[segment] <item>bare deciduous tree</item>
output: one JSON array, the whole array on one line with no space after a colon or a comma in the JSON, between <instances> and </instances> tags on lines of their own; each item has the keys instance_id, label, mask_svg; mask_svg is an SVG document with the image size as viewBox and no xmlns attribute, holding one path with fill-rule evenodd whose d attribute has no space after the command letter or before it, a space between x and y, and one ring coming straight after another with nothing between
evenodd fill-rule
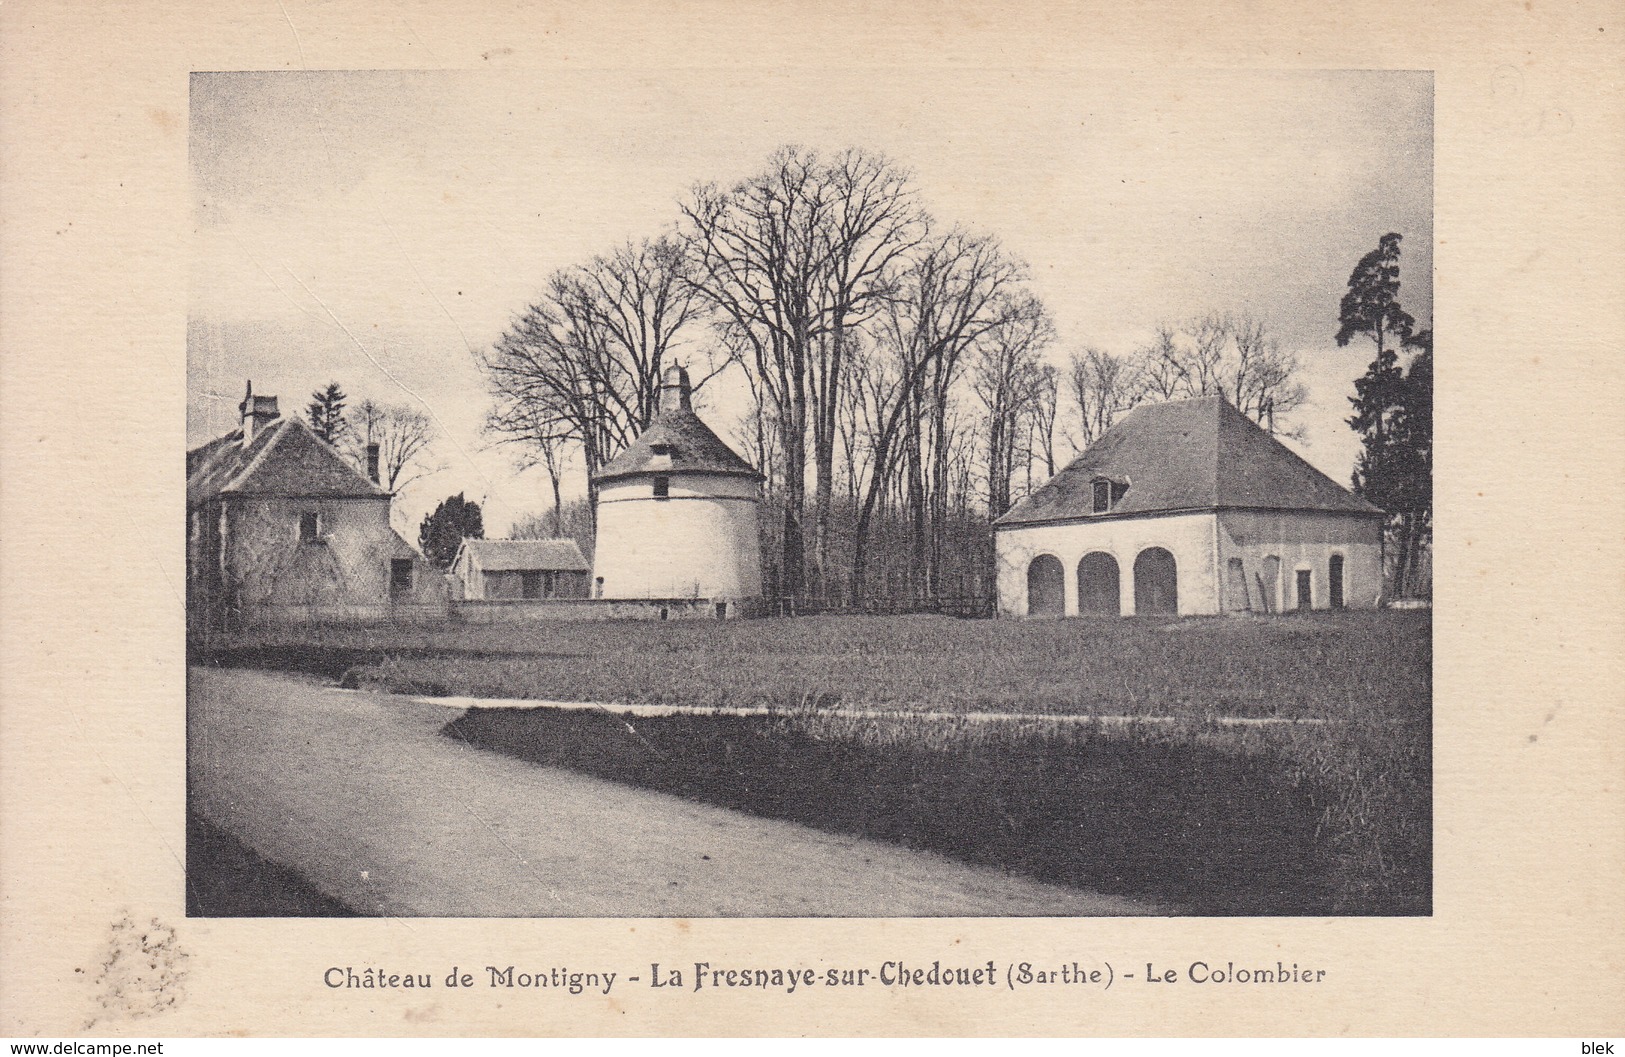
<instances>
[{"instance_id":1,"label":"bare deciduous tree","mask_svg":"<svg viewBox=\"0 0 1625 1057\"><path fill-rule=\"evenodd\" d=\"M1053 372L1047 372L1039 357L1054 337L1054 327L1040 300L1027 294L1014 300L1009 317L991 331L978 343L971 374L972 387L984 413L986 492L988 517L997 519L1011 507L1011 482L1024 447L1019 441L1034 434L1034 422L1043 401L1046 383L1053 394Z\"/></svg>"},{"instance_id":2,"label":"bare deciduous tree","mask_svg":"<svg viewBox=\"0 0 1625 1057\"><path fill-rule=\"evenodd\" d=\"M877 407L880 429L874 438L876 467L886 466L898 444L915 566L924 576L915 588L925 597L937 597L950 464L950 400L966 351L987 333L1011 319L1022 302L1014 296L1025 277L1025 267L1006 255L993 239L956 229L927 239L895 277L892 292L877 323L876 338L882 352L897 365L883 376L890 380L889 392L880 393ZM858 516L854 542L852 591L863 591L868 532L880 494L879 481L872 479Z\"/></svg>"},{"instance_id":3,"label":"bare deciduous tree","mask_svg":"<svg viewBox=\"0 0 1625 1057\"><path fill-rule=\"evenodd\" d=\"M1271 432L1297 435L1283 421L1307 401L1307 390L1300 380L1301 367L1296 357L1283 350L1264 322L1248 314L1210 312L1179 324L1160 324L1151 342L1125 358L1089 346L1070 358L1070 393L1079 413L1079 449L1093 443L1117 417L1142 402L1221 396Z\"/></svg>"},{"instance_id":4,"label":"bare deciduous tree","mask_svg":"<svg viewBox=\"0 0 1625 1057\"><path fill-rule=\"evenodd\" d=\"M816 157L788 147L775 154L767 170L727 190L712 184L699 186L684 205L696 290L719 315L718 329L732 356L754 375L757 399L776 426L782 451L784 496L781 582L785 592L796 598L804 593L803 526L811 342L825 324L817 296L817 277L823 254L819 230L827 221L829 208L823 192Z\"/></svg>"},{"instance_id":5,"label":"bare deciduous tree","mask_svg":"<svg viewBox=\"0 0 1625 1057\"><path fill-rule=\"evenodd\" d=\"M562 507L555 505L552 509L539 513L529 513L518 518L513 522L509 534L510 539L572 539L590 564L594 555L594 517L590 502L584 498L565 500Z\"/></svg>"},{"instance_id":6,"label":"bare deciduous tree","mask_svg":"<svg viewBox=\"0 0 1625 1057\"><path fill-rule=\"evenodd\" d=\"M1232 333L1231 316L1211 311L1186 321L1177 328L1184 339L1177 362L1183 378L1181 389L1183 395L1190 397L1217 395L1222 392L1228 349Z\"/></svg>"},{"instance_id":7,"label":"bare deciduous tree","mask_svg":"<svg viewBox=\"0 0 1625 1057\"><path fill-rule=\"evenodd\" d=\"M494 402L486 427L499 443L520 444L545 461L562 441L580 445L588 479L646 426L657 407L662 373L699 308L679 244L668 237L626 245L579 268L562 269L550 278L544 295L522 312L481 361ZM699 389L720 368L708 363L694 386Z\"/></svg>"},{"instance_id":8,"label":"bare deciduous tree","mask_svg":"<svg viewBox=\"0 0 1625 1057\"><path fill-rule=\"evenodd\" d=\"M379 475L381 487L392 493L415 481L438 472L445 467L429 458L431 448L436 438L436 431L430 415L408 406L382 403L367 398L354 410L351 431L352 439L360 447L356 454L360 465L366 468L366 445L379 445Z\"/></svg>"},{"instance_id":9,"label":"bare deciduous tree","mask_svg":"<svg viewBox=\"0 0 1625 1057\"><path fill-rule=\"evenodd\" d=\"M910 176L883 156L849 148L830 160L824 171L830 210L821 236L825 246L820 296L827 308L827 327L815 338L811 401L814 459L814 568L821 596L830 567L830 523L835 451L844 418L852 417L851 390L846 384L846 363L858 341L853 329L868 321L887 289L882 277L924 236L925 224L910 184Z\"/></svg>"},{"instance_id":10,"label":"bare deciduous tree","mask_svg":"<svg viewBox=\"0 0 1625 1057\"><path fill-rule=\"evenodd\" d=\"M1142 365L1094 347L1087 347L1070 356L1068 367L1069 392L1078 411L1079 434L1074 449L1080 451L1092 444L1113 424L1116 418L1135 407L1150 391L1144 378ZM1160 357L1157 364L1168 364L1170 360Z\"/></svg>"},{"instance_id":11,"label":"bare deciduous tree","mask_svg":"<svg viewBox=\"0 0 1625 1057\"><path fill-rule=\"evenodd\" d=\"M1150 344L1136 351L1133 357L1138 368L1138 376L1145 391L1146 398L1163 401L1181 398L1188 373L1182 363L1183 353L1176 339L1175 329L1167 324L1160 324Z\"/></svg>"},{"instance_id":12,"label":"bare deciduous tree","mask_svg":"<svg viewBox=\"0 0 1625 1057\"><path fill-rule=\"evenodd\" d=\"M1223 395L1240 410L1273 433L1282 432L1296 436L1301 430L1285 429L1280 422L1304 405L1308 398L1306 386L1299 380L1301 368L1298 358L1283 350L1278 341L1269 335L1266 324L1252 317L1244 315L1231 318L1230 326L1233 354L1227 368Z\"/></svg>"},{"instance_id":13,"label":"bare deciduous tree","mask_svg":"<svg viewBox=\"0 0 1625 1057\"><path fill-rule=\"evenodd\" d=\"M807 447L810 438L814 480L814 571L821 578L826 570L835 454L844 414L851 414L844 369L854 343L853 328L863 325L879 303L882 277L917 238L918 215L907 175L881 156L853 149L827 159L815 152L788 146L775 154L765 170L725 191L712 184L698 187L685 207L697 290L719 314L725 343L747 371L754 373L758 399L776 424L784 467L783 583L788 594L800 598L806 587L803 561Z\"/></svg>"}]
</instances>

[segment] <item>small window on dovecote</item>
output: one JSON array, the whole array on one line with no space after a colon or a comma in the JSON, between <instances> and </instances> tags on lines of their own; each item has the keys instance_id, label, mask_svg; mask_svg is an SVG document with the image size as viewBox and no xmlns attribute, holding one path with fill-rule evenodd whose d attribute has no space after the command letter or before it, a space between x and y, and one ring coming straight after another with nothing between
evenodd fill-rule
<instances>
[{"instance_id":1,"label":"small window on dovecote","mask_svg":"<svg viewBox=\"0 0 1625 1057\"><path fill-rule=\"evenodd\" d=\"M308 543L321 541L319 512L303 512L300 516L300 541Z\"/></svg>"},{"instance_id":2,"label":"small window on dovecote","mask_svg":"<svg viewBox=\"0 0 1625 1057\"><path fill-rule=\"evenodd\" d=\"M653 497L659 499L664 499L669 497L669 478L665 476L655 476L653 483Z\"/></svg>"},{"instance_id":3,"label":"small window on dovecote","mask_svg":"<svg viewBox=\"0 0 1625 1057\"><path fill-rule=\"evenodd\" d=\"M651 444L651 453L657 456L669 456L673 452L670 444L660 443Z\"/></svg>"},{"instance_id":4,"label":"small window on dovecote","mask_svg":"<svg viewBox=\"0 0 1625 1057\"><path fill-rule=\"evenodd\" d=\"M392 559L390 587L393 594L409 593L412 589L413 583L413 561L409 559Z\"/></svg>"}]
</instances>

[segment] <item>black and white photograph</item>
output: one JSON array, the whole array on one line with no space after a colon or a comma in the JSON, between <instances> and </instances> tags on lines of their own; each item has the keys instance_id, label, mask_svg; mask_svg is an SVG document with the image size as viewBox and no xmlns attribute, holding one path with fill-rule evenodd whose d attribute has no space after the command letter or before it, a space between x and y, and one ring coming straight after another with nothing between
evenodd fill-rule
<instances>
[{"instance_id":1,"label":"black and white photograph","mask_svg":"<svg viewBox=\"0 0 1625 1057\"><path fill-rule=\"evenodd\" d=\"M1201 1040L1254 1054L1360 1048L1445 1052L1523 1037L1556 1054L1620 1052L1625 1004L1625 739L1624 534L1625 250L1625 26L1608 0L1469 0L1348 6L830 0L403 0L76 4L7 0L0 19L0 1032L14 1052L192 1055L299 1041L320 1052L570 1052L690 1039L711 1053L813 1045L949 1053L989 1047L1160 1053Z\"/></svg>"},{"instance_id":2,"label":"black and white photograph","mask_svg":"<svg viewBox=\"0 0 1625 1057\"><path fill-rule=\"evenodd\" d=\"M186 309L186 912L189 917L856 918L1423 916L1433 913L1433 75L1425 70L1122 70L812 77L788 72L221 71L190 75L190 279Z\"/></svg>"}]
</instances>

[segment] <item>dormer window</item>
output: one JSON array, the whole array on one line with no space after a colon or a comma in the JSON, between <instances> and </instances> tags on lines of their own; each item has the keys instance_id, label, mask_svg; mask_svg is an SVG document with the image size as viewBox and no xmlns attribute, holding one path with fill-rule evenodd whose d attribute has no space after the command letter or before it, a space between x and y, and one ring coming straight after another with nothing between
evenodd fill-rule
<instances>
[{"instance_id":1,"label":"dormer window","mask_svg":"<svg viewBox=\"0 0 1625 1057\"><path fill-rule=\"evenodd\" d=\"M657 499L665 499L669 497L669 478L665 476L656 476L653 481L653 496Z\"/></svg>"},{"instance_id":2,"label":"dormer window","mask_svg":"<svg viewBox=\"0 0 1625 1057\"><path fill-rule=\"evenodd\" d=\"M1113 509L1128 491L1128 483L1097 476L1092 483L1092 512L1096 514L1106 513Z\"/></svg>"}]
</instances>

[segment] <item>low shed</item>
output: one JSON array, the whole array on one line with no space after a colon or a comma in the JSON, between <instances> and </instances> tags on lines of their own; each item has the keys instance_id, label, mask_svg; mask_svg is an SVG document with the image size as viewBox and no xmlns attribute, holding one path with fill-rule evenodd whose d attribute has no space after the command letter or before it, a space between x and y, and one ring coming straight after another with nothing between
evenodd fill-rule
<instances>
[{"instance_id":1,"label":"low shed","mask_svg":"<svg viewBox=\"0 0 1625 1057\"><path fill-rule=\"evenodd\" d=\"M583 599L589 597L590 566L573 539L508 540L504 539L464 539L450 570L459 588L459 597L464 600L506 601L552 599Z\"/></svg>"}]
</instances>

